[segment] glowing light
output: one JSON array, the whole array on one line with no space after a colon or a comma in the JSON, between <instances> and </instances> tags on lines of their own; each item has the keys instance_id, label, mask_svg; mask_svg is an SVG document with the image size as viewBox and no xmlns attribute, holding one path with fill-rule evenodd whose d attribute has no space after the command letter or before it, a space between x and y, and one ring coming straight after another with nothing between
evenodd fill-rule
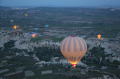
<instances>
[{"instance_id":1,"label":"glowing light","mask_svg":"<svg viewBox=\"0 0 120 79\"><path fill-rule=\"evenodd\" d=\"M102 37L101 33L100 35L99 33L97 36L98 39L101 39Z\"/></svg>"},{"instance_id":2,"label":"glowing light","mask_svg":"<svg viewBox=\"0 0 120 79\"><path fill-rule=\"evenodd\" d=\"M14 25L13 28L14 29L16 30L18 27L19 26Z\"/></svg>"},{"instance_id":3,"label":"glowing light","mask_svg":"<svg viewBox=\"0 0 120 79\"><path fill-rule=\"evenodd\" d=\"M37 36L37 34L32 34L32 38L38 37Z\"/></svg>"},{"instance_id":4,"label":"glowing light","mask_svg":"<svg viewBox=\"0 0 120 79\"><path fill-rule=\"evenodd\" d=\"M76 68L76 64L72 64L72 68Z\"/></svg>"}]
</instances>

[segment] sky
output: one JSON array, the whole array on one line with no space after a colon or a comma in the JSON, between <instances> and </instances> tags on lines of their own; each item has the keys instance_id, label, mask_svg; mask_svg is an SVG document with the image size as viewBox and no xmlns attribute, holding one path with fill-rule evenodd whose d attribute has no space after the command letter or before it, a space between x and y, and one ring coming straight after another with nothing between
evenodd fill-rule
<instances>
[{"instance_id":1,"label":"sky","mask_svg":"<svg viewBox=\"0 0 120 79\"><path fill-rule=\"evenodd\" d=\"M82 7L80 6L85 7L118 7L119 6L120 8L120 0L0 0L0 5L5 6L13 6L11 7L16 6L36 6L34 7L39 6L55 7Z\"/></svg>"}]
</instances>

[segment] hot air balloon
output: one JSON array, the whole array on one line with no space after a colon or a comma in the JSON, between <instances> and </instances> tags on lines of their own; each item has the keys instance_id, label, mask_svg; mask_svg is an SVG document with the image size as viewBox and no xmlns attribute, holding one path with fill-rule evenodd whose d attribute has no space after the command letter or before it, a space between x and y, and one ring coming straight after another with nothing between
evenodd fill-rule
<instances>
[{"instance_id":1,"label":"hot air balloon","mask_svg":"<svg viewBox=\"0 0 120 79\"><path fill-rule=\"evenodd\" d=\"M72 66L74 69L76 66L85 54L87 50L87 45L84 39L80 38L81 37L70 36L68 37L66 37L61 43L61 47L60 45L61 52L63 55L68 61Z\"/></svg>"},{"instance_id":2,"label":"hot air balloon","mask_svg":"<svg viewBox=\"0 0 120 79\"><path fill-rule=\"evenodd\" d=\"M16 30L18 27L19 26L14 25L12 28Z\"/></svg>"},{"instance_id":3,"label":"hot air balloon","mask_svg":"<svg viewBox=\"0 0 120 79\"><path fill-rule=\"evenodd\" d=\"M99 33L97 36L98 39L101 39L102 37L101 33L100 35Z\"/></svg>"},{"instance_id":4,"label":"hot air balloon","mask_svg":"<svg viewBox=\"0 0 120 79\"><path fill-rule=\"evenodd\" d=\"M30 34L32 38L36 38L38 35L39 34L35 32L31 32L28 34Z\"/></svg>"},{"instance_id":5,"label":"hot air balloon","mask_svg":"<svg viewBox=\"0 0 120 79\"><path fill-rule=\"evenodd\" d=\"M35 32L33 35L32 33L32 38L38 37L37 36L37 34Z\"/></svg>"}]
</instances>

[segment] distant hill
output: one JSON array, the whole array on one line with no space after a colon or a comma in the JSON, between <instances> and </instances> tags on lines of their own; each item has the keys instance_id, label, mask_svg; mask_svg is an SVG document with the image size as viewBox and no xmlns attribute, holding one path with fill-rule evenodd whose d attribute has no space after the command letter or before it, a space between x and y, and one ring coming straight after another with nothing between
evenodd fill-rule
<instances>
[{"instance_id":1,"label":"distant hill","mask_svg":"<svg viewBox=\"0 0 120 79\"><path fill-rule=\"evenodd\" d=\"M2 10L7 9L12 9L9 7L0 6L1 11Z\"/></svg>"}]
</instances>

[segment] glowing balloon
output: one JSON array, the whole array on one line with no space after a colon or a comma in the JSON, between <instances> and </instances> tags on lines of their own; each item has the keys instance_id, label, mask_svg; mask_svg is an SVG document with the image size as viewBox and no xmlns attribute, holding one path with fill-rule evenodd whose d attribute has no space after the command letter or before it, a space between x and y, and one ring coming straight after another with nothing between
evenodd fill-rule
<instances>
[{"instance_id":1,"label":"glowing balloon","mask_svg":"<svg viewBox=\"0 0 120 79\"><path fill-rule=\"evenodd\" d=\"M34 33L33 35L32 33L32 38L38 37L36 36L38 35Z\"/></svg>"},{"instance_id":2,"label":"glowing balloon","mask_svg":"<svg viewBox=\"0 0 120 79\"><path fill-rule=\"evenodd\" d=\"M100 35L99 33L97 36L98 39L101 39L102 37L101 33Z\"/></svg>"},{"instance_id":3,"label":"glowing balloon","mask_svg":"<svg viewBox=\"0 0 120 79\"><path fill-rule=\"evenodd\" d=\"M14 29L16 30L18 27L19 26L14 25L13 28Z\"/></svg>"},{"instance_id":4,"label":"glowing balloon","mask_svg":"<svg viewBox=\"0 0 120 79\"><path fill-rule=\"evenodd\" d=\"M70 37L66 37L62 42L60 48L63 55L68 61L71 65L72 63L72 67L75 68L76 66L85 54L87 50L87 45L84 39L83 39L79 37L69 36Z\"/></svg>"}]
</instances>

